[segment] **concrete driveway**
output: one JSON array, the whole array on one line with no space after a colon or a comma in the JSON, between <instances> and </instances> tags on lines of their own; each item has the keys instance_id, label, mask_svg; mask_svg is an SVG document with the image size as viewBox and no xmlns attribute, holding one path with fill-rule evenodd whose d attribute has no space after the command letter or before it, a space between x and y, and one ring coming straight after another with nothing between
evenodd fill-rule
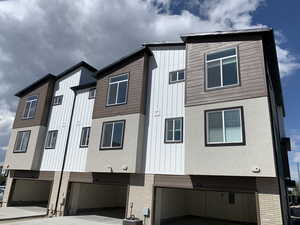
<instances>
[{"instance_id":1,"label":"concrete driveway","mask_svg":"<svg viewBox=\"0 0 300 225\"><path fill-rule=\"evenodd\" d=\"M47 215L47 209L42 207L31 207L27 206L29 207L6 207L0 208L0 223L3 224L2 220L3 221L17 219L21 219L30 217L31 218L38 217L42 217Z\"/></svg>"},{"instance_id":2,"label":"concrete driveway","mask_svg":"<svg viewBox=\"0 0 300 225\"><path fill-rule=\"evenodd\" d=\"M107 217L93 215L89 215L87 216L68 216L60 217L46 218L42 218L25 221L9 222L8 222L4 224L15 225L122 225L122 219L118 219Z\"/></svg>"}]
</instances>

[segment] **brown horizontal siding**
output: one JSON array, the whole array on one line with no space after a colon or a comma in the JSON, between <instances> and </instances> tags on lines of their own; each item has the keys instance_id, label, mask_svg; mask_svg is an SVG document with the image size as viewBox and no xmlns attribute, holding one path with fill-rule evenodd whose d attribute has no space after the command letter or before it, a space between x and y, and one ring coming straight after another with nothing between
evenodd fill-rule
<instances>
[{"instance_id":1,"label":"brown horizontal siding","mask_svg":"<svg viewBox=\"0 0 300 225\"><path fill-rule=\"evenodd\" d=\"M186 106L206 104L220 102L237 100L258 97L267 96L266 80L265 75L264 60L263 56L262 41L259 36L253 36L249 37L244 37L237 40L235 39L229 39L223 40L219 39L199 42L195 41L187 44L187 64L186 69L187 73L186 84ZM205 90L205 54L213 51L225 49L231 47L238 47L239 68L240 84L239 86L213 90Z\"/></svg>"},{"instance_id":2,"label":"brown horizontal siding","mask_svg":"<svg viewBox=\"0 0 300 225\"><path fill-rule=\"evenodd\" d=\"M147 68L147 55L139 55L133 59L125 65L123 65L114 71L100 78L97 82L97 91L94 108L93 115L93 119L107 117L137 113L145 113L146 94ZM129 73L129 80L128 91L127 104L111 106L106 106L108 89L109 85L109 78L116 75L122 74L123 73Z\"/></svg>"},{"instance_id":3,"label":"brown horizontal siding","mask_svg":"<svg viewBox=\"0 0 300 225\"><path fill-rule=\"evenodd\" d=\"M49 80L49 81L41 85L24 96L20 98L13 126L14 130L16 128L22 128L40 125L47 125L48 119L49 110L50 110L53 91L55 81L53 80ZM38 96L38 103L34 118L30 119L22 119L26 103L26 99L31 96Z\"/></svg>"}]
</instances>

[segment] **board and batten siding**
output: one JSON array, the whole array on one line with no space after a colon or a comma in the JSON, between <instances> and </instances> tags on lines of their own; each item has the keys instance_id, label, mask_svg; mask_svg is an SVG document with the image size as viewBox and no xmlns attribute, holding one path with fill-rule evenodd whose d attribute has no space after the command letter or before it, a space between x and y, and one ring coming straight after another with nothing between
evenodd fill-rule
<instances>
[{"instance_id":1,"label":"board and batten siding","mask_svg":"<svg viewBox=\"0 0 300 225\"><path fill-rule=\"evenodd\" d=\"M168 144L164 143L165 123L165 118L184 117L184 102L185 82L180 82L172 84L169 84L169 72L182 69L185 69L185 46L174 46L172 47L155 47L151 48L153 55L149 58L148 85L148 97L147 102L146 127L148 127L145 134L146 140L146 173L169 174L184 174L184 143ZM184 125L184 118L183 120L183 127ZM183 141L184 139L184 132L183 134Z\"/></svg>"},{"instance_id":2,"label":"board and batten siding","mask_svg":"<svg viewBox=\"0 0 300 225\"><path fill-rule=\"evenodd\" d=\"M244 99L250 98L267 96L266 79L263 52L262 41L260 36L250 36L238 39L234 38L226 40L220 39L203 41L199 42L195 41L187 43L187 66L186 70L187 74L186 85L186 106L198 105ZM237 47L238 53L239 65L240 85L238 86L212 90L206 91L205 88L205 54L216 51L227 49L233 47Z\"/></svg>"},{"instance_id":3,"label":"board and batten siding","mask_svg":"<svg viewBox=\"0 0 300 225\"><path fill-rule=\"evenodd\" d=\"M80 147L80 143L82 130L83 127L91 127L92 120L92 116L94 104L94 99L89 99L89 89L85 89L77 92L74 109L72 122L66 159L65 170L66 171L84 172L85 170L87 155L88 147Z\"/></svg>"},{"instance_id":4,"label":"board and batten siding","mask_svg":"<svg viewBox=\"0 0 300 225\"><path fill-rule=\"evenodd\" d=\"M61 105L52 106L50 112L50 118L48 126L48 130L58 130L58 132L55 149L44 149L44 151L40 170L49 171L59 171L62 169L62 165L63 161L69 126L74 100L75 94L71 88L71 87L79 85L80 80L81 76L81 71L79 70L73 73L62 78L57 81L54 88L54 96L63 95L63 100Z\"/></svg>"}]
</instances>

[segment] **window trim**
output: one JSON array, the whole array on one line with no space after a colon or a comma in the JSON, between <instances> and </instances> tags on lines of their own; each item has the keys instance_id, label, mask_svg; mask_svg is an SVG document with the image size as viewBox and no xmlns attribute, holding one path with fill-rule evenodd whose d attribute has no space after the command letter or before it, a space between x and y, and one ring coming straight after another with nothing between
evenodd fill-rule
<instances>
[{"instance_id":1,"label":"window trim","mask_svg":"<svg viewBox=\"0 0 300 225\"><path fill-rule=\"evenodd\" d=\"M184 123L183 119L184 121L183 117L172 117L168 118L165 118L165 124L164 139L164 143L167 144L174 144L183 143L184 130L183 127L184 129L183 123ZM167 138L167 121L169 120L173 120L175 119L180 119L181 121L181 140L179 141L174 140L172 141L168 141Z\"/></svg>"},{"instance_id":2,"label":"window trim","mask_svg":"<svg viewBox=\"0 0 300 225\"><path fill-rule=\"evenodd\" d=\"M53 96L52 102L52 106L62 105L63 100L63 95L59 95L57 96ZM61 99L62 97L61 102L60 104L55 103L54 100L56 98L60 98L61 96Z\"/></svg>"},{"instance_id":3,"label":"window trim","mask_svg":"<svg viewBox=\"0 0 300 225\"><path fill-rule=\"evenodd\" d=\"M116 120L112 121L104 121L102 124L101 134L100 145L99 150L119 150L123 149L124 144L125 128L126 124L126 120ZM116 123L119 122L123 122L123 129L121 141L121 146L115 147L103 147L102 144L103 139L104 135L104 124L112 123ZM114 129L114 125L113 127L112 134L113 134Z\"/></svg>"},{"instance_id":4,"label":"window trim","mask_svg":"<svg viewBox=\"0 0 300 225\"><path fill-rule=\"evenodd\" d=\"M112 75L108 77L108 85L106 97L106 105L104 106L108 107L120 105L124 105L127 104L128 100L129 83L130 79L130 73L128 72L124 72L126 73L122 73L117 75ZM126 75L128 76L127 83L127 88L126 93L125 102L121 103L117 103L111 104L108 103L109 99L110 90L111 82L110 83L111 78L114 78L120 76L124 76L122 75ZM115 83L126 82L124 81L119 81L115 82L112 83ZM116 98L117 100L118 94L118 90L120 89L117 89ZM118 86L119 88L119 85Z\"/></svg>"},{"instance_id":5,"label":"window trim","mask_svg":"<svg viewBox=\"0 0 300 225\"><path fill-rule=\"evenodd\" d=\"M88 143L89 145L89 140L90 136L91 128L90 126L85 126L87 127L82 127L81 131L81 135L80 140L79 148L88 148L88 145L82 145L83 134L83 130L86 128L89 128Z\"/></svg>"},{"instance_id":6,"label":"window trim","mask_svg":"<svg viewBox=\"0 0 300 225\"><path fill-rule=\"evenodd\" d=\"M205 141L205 145L206 147L221 146L237 146L246 145L245 127L245 123L243 106L235 106L237 107L233 107L221 108L205 110L204 113L204 127ZM210 112L224 111L228 110L232 110L235 109L239 109L240 111L240 119L241 129L242 141L240 142L236 142L226 143L222 142L218 143L209 143L208 140L208 127L207 114ZM222 117L222 122L224 125L224 121ZM224 133L224 129L223 127L223 131ZM222 115L224 115L223 113Z\"/></svg>"},{"instance_id":7,"label":"window trim","mask_svg":"<svg viewBox=\"0 0 300 225\"><path fill-rule=\"evenodd\" d=\"M14 147L13 152L14 153L26 153L28 148L29 142L30 142L31 130L20 130L22 131L18 131L17 134ZM27 145L26 146L25 151L18 151L16 150L17 144L18 139L17 141L18 133L19 133L21 132L29 132L29 136Z\"/></svg>"},{"instance_id":8,"label":"window trim","mask_svg":"<svg viewBox=\"0 0 300 225\"><path fill-rule=\"evenodd\" d=\"M58 137L58 132L59 134L58 130L48 130L45 141L45 144L44 149L55 149L56 147L56 145ZM57 132L57 136L56 141L54 147L48 147L46 146L48 138L49 132L55 132L56 131Z\"/></svg>"},{"instance_id":9,"label":"window trim","mask_svg":"<svg viewBox=\"0 0 300 225\"><path fill-rule=\"evenodd\" d=\"M96 95L96 88L90 88L89 90L89 94L88 99L95 99ZM90 94L92 90L93 90L95 94L93 95L95 96L91 96Z\"/></svg>"},{"instance_id":10,"label":"window trim","mask_svg":"<svg viewBox=\"0 0 300 225\"><path fill-rule=\"evenodd\" d=\"M205 82L204 87L205 91L210 91L222 89L231 88L241 86L240 70L239 61L240 63L239 50L238 46L233 46L231 47L221 48L219 49L207 52L204 55L204 59L205 77L204 75ZM224 51L229 50L231 49L235 49L236 51L236 55L235 53L236 58L236 62L237 78L237 82L236 84L228 85L223 86L223 76L222 66L221 62L220 65L221 71L220 69L221 77L221 86L208 88L208 68L207 64L208 62L221 61L223 61L219 59L225 59L233 57L234 56L228 56L217 59L207 61L207 55Z\"/></svg>"},{"instance_id":11,"label":"window trim","mask_svg":"<svg viewBox=\"0 0 300 225\"><path fill-rule=\"evenodd\" d=\"M174 70L169 72L169 84L173 84L183 82L186 80L186 73L185 69L180 69L178 70ZM177 73L177 80L175 81L171 81L171 73L172 73L175 72ZM179 72L182 71L184 72L184 79L180 80L178 80L178 72Z\"/></svg>"},{"instance_id":12,"label":"window trim","mask_svg":"<svg viewBox=\"0 0 300 225\"><path fill-rule=\"evenodd\" d=\"M31 95L33 96L29 96L26 98L24 107L21 119L24 120L34 119L35 117L36 111L37 111L39 96L37 95ZM32 100L30 101L26 100L31 97L35 97L37 98L36 102L37 100L37 104L35 109L34 114L32 117L24 117L25 112L26 108L27 102L32 102ZM30 111L29 109L28 113Z\"/></svg>"}]
</instances>

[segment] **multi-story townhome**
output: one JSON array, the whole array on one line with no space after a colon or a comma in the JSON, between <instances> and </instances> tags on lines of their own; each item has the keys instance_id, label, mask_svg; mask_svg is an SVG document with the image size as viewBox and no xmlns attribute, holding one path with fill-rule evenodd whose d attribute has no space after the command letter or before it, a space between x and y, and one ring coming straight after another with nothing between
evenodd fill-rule
<instances>
[{"instance_id":1,"label":"multi-story townhome","mask_svg":"<svg viewBox=\"0 0 300 225\"><path fill-rule=\"evenodd\" d=\"M215 219L240 223L250 223L264 225L280 225L289 223L286 188L290 178L288 161L289 139L285 137L283 121L284 109L273 31L267 28L235 31L191 34L181 36L182 42L145 43L142 48L99 70L83 62L76 65L56 76L49 74L16 94L20 98L4 167L9 170L3 206L38 205L48 207L49 214L70 215L95 213L110 217L123 218L133 215L143 220L146 225L183 224L180 220L191 221Z\"/></svg>"}]
</instances>

